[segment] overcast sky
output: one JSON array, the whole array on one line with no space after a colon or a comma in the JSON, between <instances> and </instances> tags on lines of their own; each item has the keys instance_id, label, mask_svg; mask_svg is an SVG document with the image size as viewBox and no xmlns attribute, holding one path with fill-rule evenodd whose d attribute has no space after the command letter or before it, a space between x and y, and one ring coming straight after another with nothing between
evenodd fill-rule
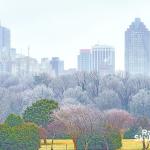
<instances>
[{"instance_id":1,"label":"overcast sky","mask_svg":"<svg viewBox=\"0 0 150 150\"><path fill-rule=\"evenodd\" d=\"M17 48L17 52L27 54L27 48L29 44L31 48L30 55L36 58L58 56L65 61L65 68L77 67L77 54L79 53L79 49L84 48L90 48L99 41L100 44L106 44L115 47L116 51L116 69L123 69L124 63L123 57L124 53L124 32L134 19L136 17L140 17L145 24L150 30L150 0L0 0L0 16L1 24L6 27L10 28L12 36L12 47Z\"/></svg>"}]
</instances>

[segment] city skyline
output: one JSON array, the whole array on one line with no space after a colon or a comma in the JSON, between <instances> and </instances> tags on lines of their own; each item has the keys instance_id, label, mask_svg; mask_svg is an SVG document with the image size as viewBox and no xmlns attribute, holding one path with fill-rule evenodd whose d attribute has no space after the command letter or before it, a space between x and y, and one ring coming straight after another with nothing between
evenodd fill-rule
<instances>
[{"instance_id":1,"label":"city skyline","mask_svg":"<svg viewBox=\"0 0 150 150\"><path fill-rule=\"evenodd\" d=\"M12 47L16 48L18 52L27 55L27 48L29 44L31 48L31 56L38 58L38 60L42 57L50 57L57 56L65 61L65 69L77 67L76 57L79 53L79 49L83 49L90 48L99 41L101 45L102 44L112 45L116 50L116 70L120 69L124 69L124 32L130 24L136 17L140 17L149 29L150 27L150 22L148 14L150 1L146 0L131 0L133 1L125 0L114 0L113 2L109 0L79 1L80 0L74 1L63 0L61 1L56 0L55 2L46 0L44 1L38 1L38 2L34 0L30 1L29 0L21 2L17 0L10 1L6 0L1 0L0 11L0 16L1 24L11 29L12 35ZM9 9L4 9L7 7Z\"/></svg>"}]
</instances>

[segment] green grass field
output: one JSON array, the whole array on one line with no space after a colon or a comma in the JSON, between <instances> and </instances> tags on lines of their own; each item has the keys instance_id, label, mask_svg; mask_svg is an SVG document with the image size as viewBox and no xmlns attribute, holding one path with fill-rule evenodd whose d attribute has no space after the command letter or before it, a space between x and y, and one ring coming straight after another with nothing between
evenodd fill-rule
<instances>
[{"instance_id":1,"label":"green grass field","mask_svg":"<svg viewBox=\"0 0 150 150\"><path fill-rule=\"evenodd\" d=\"M58 140L54 140L54 150L74 150L74 146L73 141L69 139L62 140L56 139ZM127 140L123 139L125 140L122 140L122 144L123 144L122 148L118 150L142 150L142 141L138 141L133 139ZM42 146L39 150L51 150L51 140L47 140L47 145L48 146L44 145L43 139L41 142ZM150 150L150 148L148 149Z\"/></svg>"}]
</instances>

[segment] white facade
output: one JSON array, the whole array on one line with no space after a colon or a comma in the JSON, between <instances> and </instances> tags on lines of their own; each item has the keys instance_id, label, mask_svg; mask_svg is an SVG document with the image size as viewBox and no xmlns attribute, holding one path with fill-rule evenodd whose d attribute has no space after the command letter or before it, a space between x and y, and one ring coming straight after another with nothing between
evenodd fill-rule
<instances>
[{"instance_id":1,"label":"white facade","mask_svg":"<svg viewBox=\"0 0 150 150\"><path fill-rule=\"evenodd\" d=\"M115 73L115 50L114 48L109 46L96 44L97 45L93 46L91 53L91 71L95 71L100 73L102 75L111 74Z\"/></svg>"},{"instance_id":2,"label":"white facade","mask_svg":"<svg viewBox=\"0 0 150 150\"><path fill-rule=\"evenodd\" d=\"M39 65L40 69L39 67L39 73L44 73L48 74L53 77L55 76L55 73L53 69L52 68L51 63L50 65L50 60L47 58L43 58L42 57L41 62Z\"/></svg>"},{"instance_id":3,"label":"white facade","mask_svg":"<svg viewBox=\"0 0 150 150\"><path fill-rule=\"evenodd\" d=\"M77 72L76 68L71 68L67 70L64 70L63 74L61 75L72 75L76 73Z\"/></svg>"},{"instance_id":4,"label":"white facade","mask_svg":"<svg viewBox=\"0 0 150 150\"><path fill-rule=\"evenodd\" d=\"M35 59L27 56L24 56L20 57L16 58L16 59L12 65L12 74L24 76L25 75L34 75L38 74L39 70L39 68L38 61Z\"/></svg>"}]
</instances>

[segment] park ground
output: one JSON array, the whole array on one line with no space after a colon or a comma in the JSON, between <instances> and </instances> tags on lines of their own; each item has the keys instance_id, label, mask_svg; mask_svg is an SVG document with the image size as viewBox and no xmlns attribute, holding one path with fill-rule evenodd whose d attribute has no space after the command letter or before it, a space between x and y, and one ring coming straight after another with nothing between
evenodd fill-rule
<instances>
[{"instance_id":1,"label":"park ground","mask_svg":"<svg viewBox=\"0 0 150 150\"><path fill-rule=\"evenodd\" d=\"M118 150L142 150L142 141L138 140L131 139L125 140L127 139L123 139L122 142L122 148ZM74 148L73 141L69 139L65 140L61 140L57 139L58 140L54 140L54 150L74 150ZM47 142L47 146L45 145L44 144L42 140L41 144L42 142L42 147L38 150L52 150L50 149L51 147L51 140L49 140Z\"/></svg>"}]
</instances>

